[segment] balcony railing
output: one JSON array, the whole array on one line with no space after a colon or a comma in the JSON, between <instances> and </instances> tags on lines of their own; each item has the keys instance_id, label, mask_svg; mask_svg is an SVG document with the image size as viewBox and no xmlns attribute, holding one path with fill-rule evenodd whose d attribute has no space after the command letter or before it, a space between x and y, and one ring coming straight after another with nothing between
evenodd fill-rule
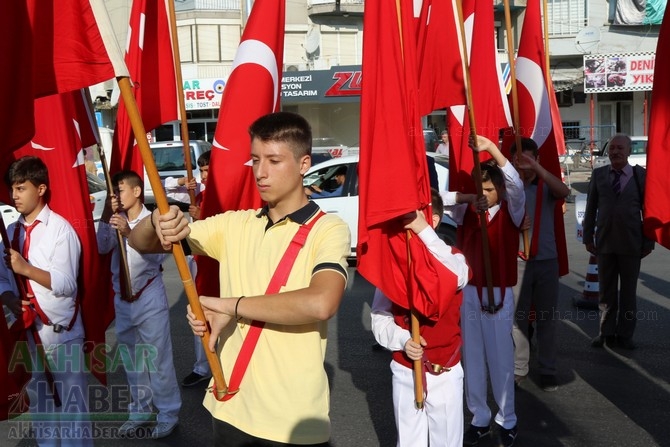
<instances>
[{"instance_id":1,"label":"balcony railing","mask_svg":"<svg viewBox=\"0 0 670 447\"><path fill-rule=\"evenodd\" d=\"M241 6L241 0L175 0L175 10L178 11L201 10L215 10L219 11L230 10L235 10L239 11Z\"/></svg>"}]
</instances>

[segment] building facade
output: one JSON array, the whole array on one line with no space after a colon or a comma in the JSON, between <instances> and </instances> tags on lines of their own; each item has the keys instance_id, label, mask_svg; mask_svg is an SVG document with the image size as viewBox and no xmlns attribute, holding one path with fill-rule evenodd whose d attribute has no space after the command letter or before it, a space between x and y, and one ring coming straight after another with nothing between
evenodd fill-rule
<instances>
[{"instance_id":1,"label":"building facade","mask_svg":"<svg viewBox=\"0 0 670 447\"><path fill-rule=\"evenodd\" d=\"M567 140L595 139L599 145L616 131L638 135L645 134L650 97L651 83L633 88L585 88L585 60L605 61L614 57L627 58L641 54L648 74L650 65L653 74L653 58L660 26L643 18L626 16L629 0L549 0L547 4L550 66ZM364 0L286 0L286 26L282 88L282 109L301 113L311 122L316 138L331 139L348 146L358 146L358 133ZM253 5L253 0L175 0L182 73L191 138L212 141L221 97L248 14ZM125 42L132 0L106 0L119 42ZM502 0L494 0L497 39L501 63L508 63ZM517 44L525 9L525 0L517 0L510 5L515 46ZM155 131L156 140L179 139L178 123L171 123ZM424 118L424 125L444 129L444 112L439 110ZM109 127L113 121L113 104L101 105L102 124ZM659 1L663 8L666 0L648 0L647 4ZM112 87L110 83L103 87L108 93Z\"/></svg>"}]
</instances>

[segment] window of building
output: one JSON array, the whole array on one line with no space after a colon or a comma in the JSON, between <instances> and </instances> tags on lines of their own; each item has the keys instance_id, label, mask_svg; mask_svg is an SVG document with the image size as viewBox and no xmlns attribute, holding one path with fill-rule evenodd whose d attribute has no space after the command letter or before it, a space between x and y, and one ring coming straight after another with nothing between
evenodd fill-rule
<instances>
[{"instance_id":1,"label":"window of building","mask_svg":"<svg viewBox=\"0 0 670 447\"><path fill-rule=\"evenodd\" d=\"M200 24L196 26L197 44L198 51L197 52L198 62L217 62L221 60L219 41L219 27L216 25L204 25Z\"/></svg>"},{"instance_id":2,"label":"window of building","mask_svg":"<svg viewBox=\"0 0 670 447\"><path fill-rule=\"evenodd\" d=\"M579 121L562 121L562 125L563 129L564 137L565 140L573 140L581 138L580 131L581 127Z\"/></svg>"},{"instance_id":3,"label":"window of building","mask_svg":"<svg viewBox=\"0 0 670 447\"><path fill-rule=\"evenodd\" d=\"M547 7L549 17L548 26L548 31L549 35L555 36L576 35L580 30L588 25L588 0L548 0Z\"/></svg>"},{"instance_id":4,"label":"window of building","mask_svg":"<svg viewBox=\"0 0 670 447\"><path fill-rule=\"evenodd\" d=\"M193 54L194 56L193 47L192 30L192 26L182 26L178 28L178 38L179 44L180 62L194 62Z\"/></svg>"}]
</instances>

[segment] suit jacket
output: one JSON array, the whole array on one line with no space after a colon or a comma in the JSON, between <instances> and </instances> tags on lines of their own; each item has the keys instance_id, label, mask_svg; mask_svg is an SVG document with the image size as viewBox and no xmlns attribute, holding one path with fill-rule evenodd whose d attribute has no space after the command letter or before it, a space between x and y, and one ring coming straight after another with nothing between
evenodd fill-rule
<instances>
[{"instance_id":1,"label":"suit jacket","mask_svg":"<svg viewBox=\"0 0 670 447\"><path fill-rule=\"evenodd\" d=\"M595 242L598 254L609 254L640 255L644 249L653 250L654 241L644 237L642 227L642 210L645 191L646 170L640 166L633 166L634 174L617 197L612 188L610 166L604 166L593 170L588 189L587 203L583 223L583 239L585 244L591 241Z\"/></svg>"}]
</instances>

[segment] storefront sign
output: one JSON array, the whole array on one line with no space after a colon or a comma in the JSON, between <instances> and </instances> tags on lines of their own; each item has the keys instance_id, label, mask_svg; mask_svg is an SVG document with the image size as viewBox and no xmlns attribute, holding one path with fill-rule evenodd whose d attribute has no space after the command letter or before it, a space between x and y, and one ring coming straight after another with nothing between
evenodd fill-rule
<instances>
[{"instance_id":1,"label":"storefront sign","mask_svg":"<svg viewBox=\"0 0 670 447\"><path fill-rule=\"evenodd\" d=\"M605 54L584 56L584 93L613 92L636 91L652 91L655 60L655 53L633 53L631 54Z\"/></svg>"},{"instance_id":2,"label":"storefront sign","mask_svg":"<svg viewBox=\"0 0 670 447\"><path fill-rule=\"evenodd\" d=\"M282 76L281 97L282 104L291 104L311 102L320 103L332 103L357 101L361 91L362 74L361 65L355 66L335 66L328 70L294 71L284 72Z\"/></svg>"},{"instance_id":3,"label":"storefront sign","mask_svg":"<svg viewBox=\"0 0 670 447\"><path fill-rule=\"evenodd\" d=\"M335 66L328 70L296 71L287 71L282 74L281 85L281 104L293 104L309 102L318 103L333 103L357 101L361 93L362 79L361 65L355 66ZM184 80L184 97L187 110L215 109L220 107L223 90L226 84L226 80L217 78Z\"/></svg>"},{"instance_id":4,"label":"storefront sign","mask_svg":"<svg viewBox=\"0 0 670 447\"><path fill-rule=\"evenodd\" d=\"M220 108L222 95L226 82L224 79L216 78L206 78L202 79L197 79L185 80L183 85L185 104L186 110L215 109Z\"/></svg>"}]
</instances>

